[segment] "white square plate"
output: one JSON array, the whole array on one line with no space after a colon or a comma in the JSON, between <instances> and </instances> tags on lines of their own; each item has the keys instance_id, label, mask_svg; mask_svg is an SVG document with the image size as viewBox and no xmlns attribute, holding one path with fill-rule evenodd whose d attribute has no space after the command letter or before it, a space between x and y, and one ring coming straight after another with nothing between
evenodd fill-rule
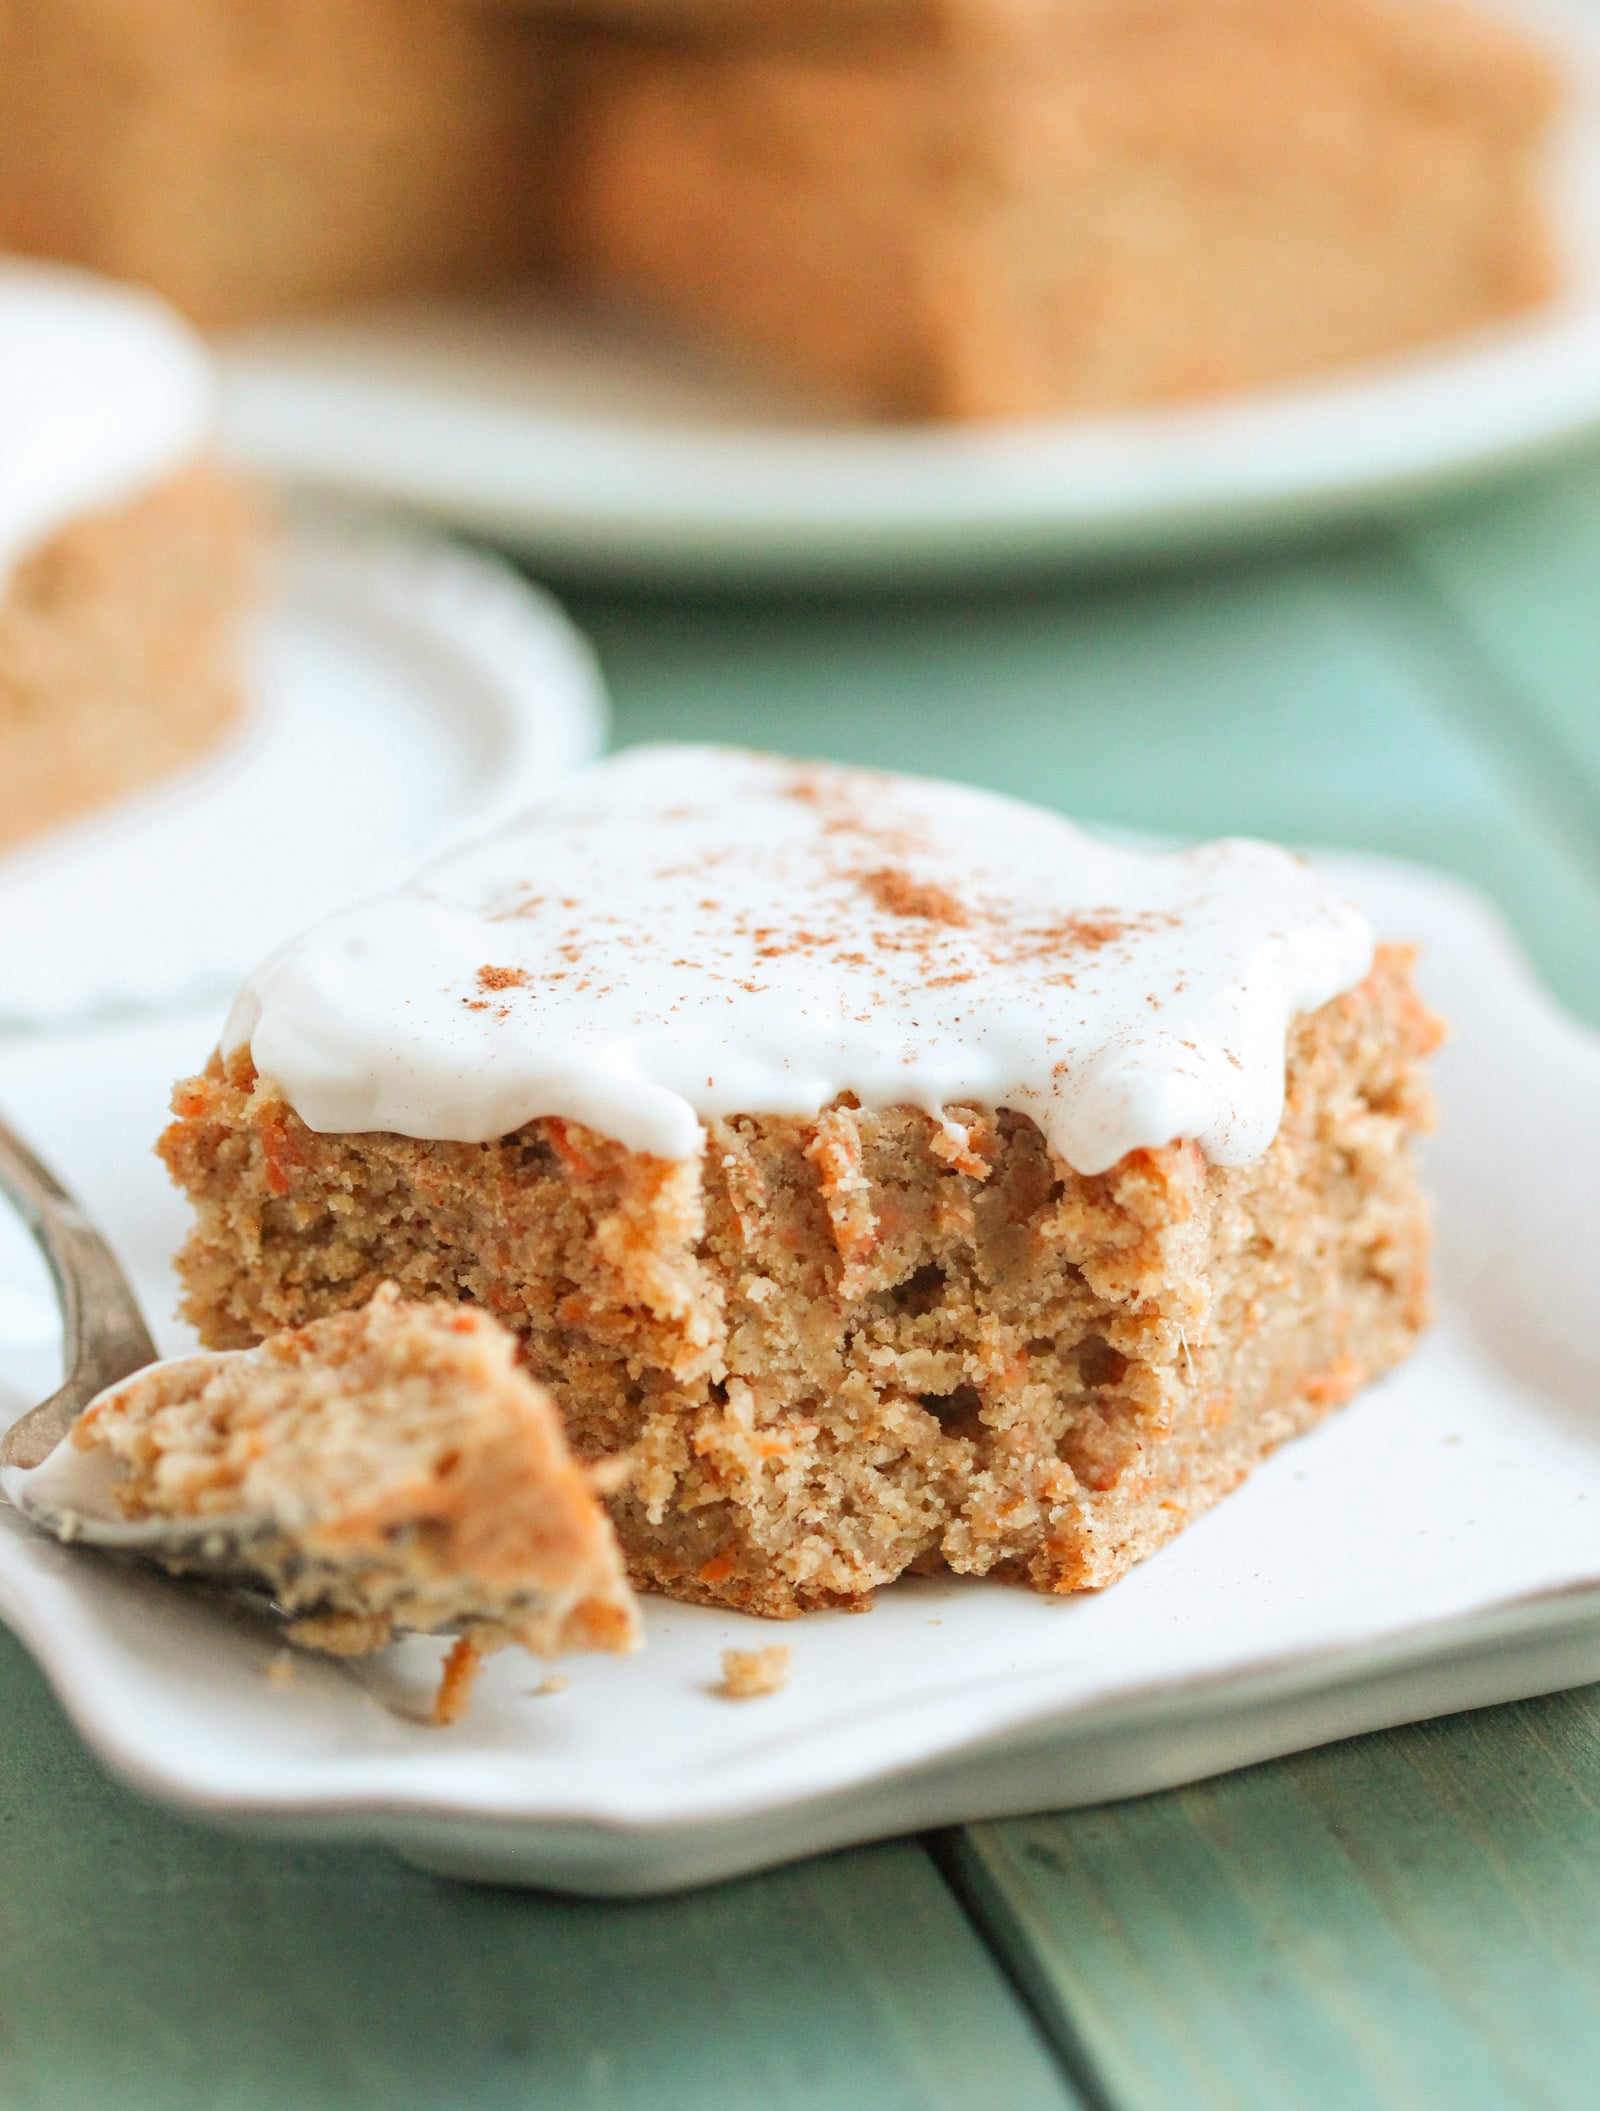
<instances>
[{"instance_id":1,"label":"white square plate","mask_svg":"<svg viewBox=\"0 0 1600 2111\"><path fill-rule=\"evenodd\" d=\"M1421 941L1423 988L1455 1025L1438 1065L1443 1124L1428 1161L1440 1228L1441 1323L1411 1364L1268 1463L1247 1486L1118 1585L1100 1595L1055 1600L992 1583L912 1580L884 1592L869 1618L819 1614L779 1630L740 1616L650 1601L646 1652L631 1661L574 1660L564 1692L538 1695L538 1669L511 1652L491 1660L467 1719L447 1732L422 1723L440 1645L416 1640L356 1668L305 1660L285 1687L264 1676L278 1644L246 1615L173 1585L43 1541L11 1513L0 1514L0 1612L34 1651L83 1734L109 1764L156 1797L227 1820L376 1838L441 1871L597 1892L642 1893L710 1879L883 1833L1142 1792L1370 1728L1600 1678L1600 1304L1593 1278L1600 1196L1600 1040L1562 1014L1536 985L1490 912L1453 883L1404 867L1338 857L1328 867L1386 931ZM0 1045L0 1102L111 1230L157 1320L172 1304L167 1258L184 1216L149 1151L172 1079L204 1058L216 1020L192 1017ZM21 1402L50 1382L54 1353L49 1290L17 1226L0 1221L0 1374ZM780 1695L735 1706L712 1695L722 1647L780 1639L794 1647L793 1679Z\"/></svg>"}]
</instances>

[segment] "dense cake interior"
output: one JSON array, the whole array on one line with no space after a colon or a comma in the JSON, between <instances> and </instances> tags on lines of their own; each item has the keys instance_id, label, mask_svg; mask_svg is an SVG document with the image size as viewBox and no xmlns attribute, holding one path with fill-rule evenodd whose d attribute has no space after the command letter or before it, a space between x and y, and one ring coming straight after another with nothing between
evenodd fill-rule
<instances>
[{"instance_id":1,"label":"dense cake interior","mask_svg":"<svg viewBox=\"0 0 1600 2111\"><path fill-rule=\"evenodd\" d=\"M505 830L281 946L245 984L209 1071L179 1089L163 1154L198 1215L180 1262L189 1315L209 1343L235 1345L362 1300L389 1278L409 1297L466 1299L507 1324L583 1456L629 1455L611 1510L634 1576L679 1596L777 1614L859 1603L910 1567L1007 1574L1053 1591L1105 1584L1229 1488L1268 1450L1405 1355L1425 1317L1427 1226L1409 1143L1429 1106L1416 1067L1436 1039L1401 949L1378 949L1366 919L1303 860L1249 840L1140 851L975 788L710 747L628 750L571 777Z\"/></svg>"},{"instance_id":2,"label":"dense cake interior","mask_svg":"<svg viewBox=\"0 0 1600 2111\"><path fill-rule=\"evenodd\" d=\"M403 1303L392 1284L379 1284L362 1305L270 1339L252 1354L196 1357L153 1367L102 1398L75 1425L73 1445L115 1463L117 1498L130 1518L249 1520L249 1558L284 1609L298 1616L300 1639L347 1653L377 1646L398 1630L458 1630L479 1647L511 1641L542 1654L631 1647L636 1623L613 1537L584 1470L571 1459L553 1406L516 1360L514 1340L484 1312L454 1303Z\"/></svg>"},{"instance_id":3,"label":"dense cake interior","mask_svg":"<svg viewBox=\"0 0 1600 2111\"><path fill-rule=\"evenodd\" d=\"M673 1594L773 1614L865 1601L873 1588L911 1567L1015 1575L1052 1591L1105 1584L1230 1488L1265 1454L1406 1354L1427 1314L1427 1221L1409 1145L1430 1105L1416 1066L1438 1035L1414 994L1404 951L1384 948L1366 982L1293 1026L1283 1121L1269 1150L1248 1166L1216 1167L1183 1142L1131 1153L1104 1174L1081 1176L1053 1156L1030 1118L968 1106L866 1111L842 1099L813 1120L751 1115L711 1121L701 1158L657 1159L555 1118L483 1144L311 1132L242 1051L180 1088L163 1155L198 1211L182 1260L187 1312L208 1342L230 1346L362 1301L389 1276L412 1298L466 1298L515 1331L529 1369L551 1387L580 1454L634 1453L638 1469L612 1510L635 1577Z\"/></svg>"}]
</instances>

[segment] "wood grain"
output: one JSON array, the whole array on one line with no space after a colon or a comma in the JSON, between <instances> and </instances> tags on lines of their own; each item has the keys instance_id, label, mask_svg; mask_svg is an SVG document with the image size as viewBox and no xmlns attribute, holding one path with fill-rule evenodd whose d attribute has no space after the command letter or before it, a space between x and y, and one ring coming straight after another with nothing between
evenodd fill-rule
<instances>
[{"instance_id":1,"label":"wood grain","mask_svg":"<svg viewBox=\"0 0 1600 2111\"><path fill-rule=\"evenodd\" d=\"M1479 660L1505 708L1488 707L1477 714L1480 730L1518 777L1534 777L1542 793L1554 789L1549 771L1558 767L1580 789L1590 842L1600 813L1600 581L1595 568L1600 546L1600 458L1590 457L1493 500L1466 503L1437 514L1406 539L1409 556Z\"/></svg>"},{"instance_id":2,"label":"wood grain","mask_svg":"<svg viewBox=\"0 0 1600 2111\"><path fill-rule=\"evenodd\" d=\"M107 1781L73 1738L18 1644L0 1634L0 2104L20 2111L196 2111L267 2105L287 2111L476 2111L476 2107L593 2107L593 2111L733 2111L966 2111L988 2102L1022 2111L1070 2111L1078 2100L921 1846L901 1843L818 1860L734 1885L638 1904L570 1900L433 1880L376 1847L313 1847L242 1839L180 1822Z\"/></svg>"},{"instance_id":3,"label":"wood grain","mask_svg":"<svg viewBox=\"0 0 1600 2111\"><path fill-rule=\"evenodd\" d=\"M1600 1693L1592 1689L1347 1743L1169 1794L1089 1811L972 1828L949 1843L950 1873L1096 2099L1127 2111L1299 2105L1366 2111L1435 2106L1448 2111L1568 2111L1595 2102L1600 2035Z\"/></svg>"}]
</instances>

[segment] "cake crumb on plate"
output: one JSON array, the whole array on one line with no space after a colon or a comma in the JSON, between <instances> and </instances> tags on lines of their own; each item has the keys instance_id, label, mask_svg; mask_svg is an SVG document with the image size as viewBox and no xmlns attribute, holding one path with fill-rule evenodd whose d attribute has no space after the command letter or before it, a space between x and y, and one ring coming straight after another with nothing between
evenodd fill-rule
<instances>
[{"instance_id":1,"label":"cake crumb on plate","mask_svg":"<svg viewBox=\"0 0 1600 2111\"><path fill-rule=\"evenodd\" d=\"M721 1653L722 1681L716 1690L724 1698L737 1700L774 1695L788 1683L792 1665L792 1651L788 1645L771 1645L753 1650L728 1649Z\"/></svg>"}]
</instances>

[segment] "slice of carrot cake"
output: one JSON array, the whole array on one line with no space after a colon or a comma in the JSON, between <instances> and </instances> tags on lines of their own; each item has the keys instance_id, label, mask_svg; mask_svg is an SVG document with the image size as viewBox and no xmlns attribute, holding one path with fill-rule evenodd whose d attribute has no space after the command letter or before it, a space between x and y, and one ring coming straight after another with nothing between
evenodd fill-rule
<instances>
[{"instance_id":1,"label":"slice of carrot cake","mask_svg":"<svg viewBox=\"0 0 1600 2111\"><path fill-rule=\"evenodd\" d=\"M69 260L153 287L205 325L233 324L350 301L520 278L541 258L548 207L545 165L550 72L539 27L459 0L0 0L0 248Z\"/></svg>"},{"instance_id":2,"label":"slice of carrot cake","mask_svg":"<svg viewBox=\"0 0 1600 2111\"><path fill-rule=\"evenodd\" d=\"M1440 0L957 0L924 10L926 35L793 50L751 41L643 37L600 44L575 104L563 213L568 270L579 283L718 335L858 413L902 418L1021 419L1204 398L1368 363L1520 313L1549 295L1557 277L1541 166L1557 95L1546 57L1504 20Z\"/></svg>"},{"instance_id":3,"label":"slice of carrot cake","mask_svg":"<svg viewBox=\"0 0 1600 2111\"><path fill-rule=\"evenodd\" d=\"M1418 1067L1438 1032L1412 990L1408 960L1287 852L1240 840L1156 856L1109 845L1042 811L974 789L716 749L664 747L629 751L570 779L517 825L285 946L249 980L209 1069L179 1088L162 1154L198 1213L181 1261L187 1312L208 1342L231 1346L367 1299L379 1281L484 1305L515 1332L582 1456L630 1451L635 1471L611 1509L635 1579L679 1596L777 1614L857 1603L907 1568L1003 1573L1052 1591L1106 1584L1236 1484L1261 1457L1407 1355L1427 1317L1428 1225L1410 1145L1430 1106Z\"/></svg>"},{"instance_id":4,"label":"slice of carrot cake","mask_svg":"<svg viewBox=\"0 0 1600 2111\"><path fill-rule=\"evenodd\" d=\"M471 1652L513 1642L545 1657L580 1649L628 1650L638 1627L614 1537L585 1470L571 1458L553 1402L517 1363L515 1339L486 1313L458 1303L406 1303L386 1284L366 1304L271 1338L254 1350L159 1364L100 1398L73 1427L72 1444L111 1463L114 1495L128 1518L243 1522L248 1563L296 1623L290 1632L305 1645L348 1654L379 1647L400 1630L457 1632ZM462 1677L458 1669L446 1691L447 1709Z\"/></svg>"},{"instance_id":5,"label":"slice of carrot cake","mask_svg":"<svg viewBox=\"0 0 1600 2111\"><path fill-rule=\"evenodd\" d=\"M203 345L172 313L146 296L67 269L13 263L0 267L0 850L158 778L201 755L224 735L239 714L239 630L253 576L257 516L242 490L210 461L213 374Z\"/></svg>"}]
</instances>

